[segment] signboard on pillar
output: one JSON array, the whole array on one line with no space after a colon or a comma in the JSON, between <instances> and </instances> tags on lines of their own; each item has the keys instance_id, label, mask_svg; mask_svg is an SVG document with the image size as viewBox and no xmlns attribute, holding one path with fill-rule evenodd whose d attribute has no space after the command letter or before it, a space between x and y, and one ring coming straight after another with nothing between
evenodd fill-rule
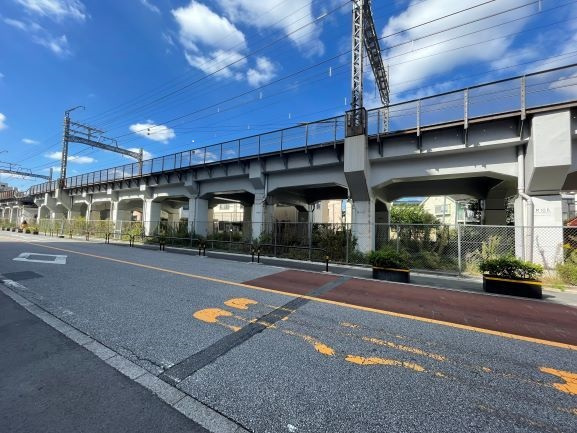
<instances>
[{"instance_id":1,"label":"signboard on pillar","mask_svg":"<svg viewBox=\"0 0 577 433\"><path fill-rule=\"evenodd\" d=\"M557 263L563 260L563 242L562 199L560 195L553 195L549 196L542 196L532 197L534 209L533 250L533 261L542 264L548 269L554 269Z\"/></svg>"},{"instance_id":2,"label":"signboard on pillar","mask_svg":"<svg viewBox=\"0 0 577 433\"><path fill-rule=\"evenodd\" d=\"M535 226L562 226L563 223L562 218L562 200L560 195L554 195L552 196L543 196L533 197L534 211L534 222Z\"/></svg>"}]
</instances>

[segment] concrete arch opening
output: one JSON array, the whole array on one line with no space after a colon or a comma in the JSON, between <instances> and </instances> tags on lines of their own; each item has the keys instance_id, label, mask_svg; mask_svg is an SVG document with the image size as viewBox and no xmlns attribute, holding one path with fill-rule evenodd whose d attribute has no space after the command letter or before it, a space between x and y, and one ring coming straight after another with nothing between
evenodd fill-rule
<instances>
[{"instance_id":1,"label":"concrete arch opening","mask_svg":"<svg viewBox=\"0 0 577 433\"><path fill-rule=\"evenodd\" d=\"M99 221L110 220L111 216L111 210L112 204L110 200L105 201L94 201L91 203L89 215L88 215L87 219L91 221Z\"/></svg>"},{"instance_id":2,"label":"concrete arch opening","mask_svg":"<svg viewBox=\"0 0 577 433\"><path fill-rule=\"evenodd\" d=\"M41 205L38 209L38 218L41 220L45 220L50 218L50 209L45 205Z\"/></svg>"},{"instance_id":3,"label":"concrete arch opening","mask_svg":"<svg viewBox=\"0 0 577 433\"><path fill-rule=\"evenodd\" d=\"M83 219L87 220L89 216L88 213L89 206L88 202L87 202L81 201L83 202L75 202L72 206L70 212L70 218L74 220L79 219Z\"/></svg>"},{"instance_id":4,"label":"concrete arch opening","mask_svg":"<svg viewBox=\"0 0 577 433\"><path fill-rule=\"evenodd\" d=\"M252 221L253 205L255 202L255 195L249 191L244 190L235 190L212 192L204 194L198 198L190 200L189 215L194 215L196 218L189 217L190 222L194 227L194 231L201 236L207 236L211 238L238 242L239 241L250 241L252 230Z\"/></svg>"}]
</instances>

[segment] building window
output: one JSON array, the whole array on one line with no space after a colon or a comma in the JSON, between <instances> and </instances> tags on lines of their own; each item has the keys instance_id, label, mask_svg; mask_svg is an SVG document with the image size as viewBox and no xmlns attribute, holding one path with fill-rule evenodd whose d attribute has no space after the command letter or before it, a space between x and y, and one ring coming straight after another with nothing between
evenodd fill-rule
<instances>
[{"instance_id":1,"label":"building window","mask_svg":"<svg viewBox=\"0 0 577 433\"><path fill-rule=\"evenodd\" d=\"M220 207L221 210L229 210L230 204L221 204Z\"/></svg>"},{"instance_id":2,"label":"building window","mask_svg":"<svg viewBox=\"0 0 577 433\"><path fill-rule=\"evenodd\" d=\"M435 205L435 215L449 215L450 213L450 205L448 204L446 205Z\"/></svg>"}]
</instances>

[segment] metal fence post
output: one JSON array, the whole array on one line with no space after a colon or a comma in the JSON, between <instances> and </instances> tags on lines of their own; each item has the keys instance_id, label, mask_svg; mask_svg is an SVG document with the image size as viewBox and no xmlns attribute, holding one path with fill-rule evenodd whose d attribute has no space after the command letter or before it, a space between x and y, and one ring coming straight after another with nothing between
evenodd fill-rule
<instances>
[{"instance_id":1,"label":"metal fence post","mask_svg":"<svg viewBox=\"0 0 577 433\"><path fill-rule=\"evenodd\" d=\"M461 243L462 239L461 230L461 225L457 223L457 242L458 262L458 272L460 277L462 273L462 247Z\"/></svg>"},{"instance_id":2,"label":"metal fence post","mask_svg":"<svg viewBox=\"0 0 577 433\"><path fill-rule=\"evenodd\" d=\"M274 240L274 257L278 256L277 255L277 222L273 222Z\"/></svg>"},{"instance_id":3,"label":"metal fence post","mask_svg":"<svg viewBox=\"0 0 577 433\"><path fill-rule=\"evenodd\" d=\"M308 257L309 261L312 261L312 220L311 222L312 216L312 211L309 211L308 214Z\"/></svg>"},{"instance_id":4,"label":"metal fence post","mask_svg":"<svg viewBox=\"0 0 577 433\"><path fill-rule=\"evenodd\" d=\"M349 239L352 228L352 227L349 228L347 224L345 224L345 228L346 246L346 254L345 261L348 265L349 261Z\"/></svg>"},{"instance_id":5,"label":"metal fence post","mask_svg":"<svg viewBox=\"0 0 577 433\"><path fill-rule=\"evenodd\" d=\"M396 229L397 227L396 238L396 251L399 252L400 248L400 225L397 224Z\"/></svg>"}]
</instances>

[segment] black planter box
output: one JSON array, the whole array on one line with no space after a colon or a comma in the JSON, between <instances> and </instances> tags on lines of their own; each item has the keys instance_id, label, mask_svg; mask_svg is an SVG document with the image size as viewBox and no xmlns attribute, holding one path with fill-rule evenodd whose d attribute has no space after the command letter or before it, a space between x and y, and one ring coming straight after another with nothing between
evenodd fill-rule
<instances>
[{"instance_id":1,"label":"black planter box","mask_svg":"<svg viewBox=\"0 0 577 433\"><path fill-rule=\"evenodd\" d=\"M483 288L485 292L515 296L534 298L538 299L542 299L542 284L540 281L530 280L515 280L496 277L488 275L483 277Z\"/></svg>"},{"instance_id":2,"label":"black planter box","mask_svg":"<svg viewBox=\"0 0 577 433\"><path fill-rule=\"evenodd\" d=\"M33 231L32 234L35 235L39 235L39 232L37 231Z\"/></svg>"},{"instance_id":3,"label":"black planter box","mask_svg":"<svg viewBox=\"0 0 577 433\"><path fill-rule=\"evenodd\" d=\"M394 282L409 283L410 281L410 271L408 270L385 268L373 267L372 270L374 279L390 281Z\"/></svg>"}]
</instances>

